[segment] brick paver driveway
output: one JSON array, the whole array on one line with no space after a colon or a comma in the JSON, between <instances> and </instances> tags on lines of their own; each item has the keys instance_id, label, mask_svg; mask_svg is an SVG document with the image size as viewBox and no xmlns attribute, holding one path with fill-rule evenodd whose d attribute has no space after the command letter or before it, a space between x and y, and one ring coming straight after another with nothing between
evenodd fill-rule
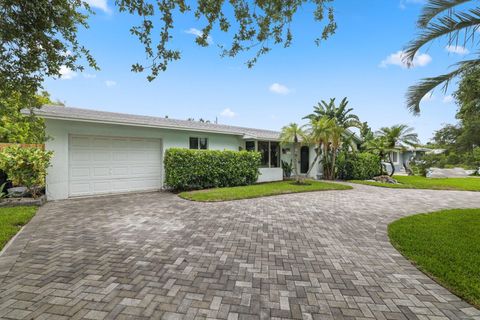
<instances>
[{"instance_id":1,"label":"brick paver driveway","mask_svg":"<svg viewBox=\"0 0 480 320\"><path fill-rule=\"evenodd\" d=\"M182 200L171 194L157 193L62 201L45 205L0 259L0 318L27 319L127 319L159 318L170 319L215 318L225 319L286 318L323 319L471 319L480 316L479 311L448 292L417 270L391 247L385 234L387 222L404 215L453 207L480 207L480 193L443 191L399 190L357 186L354 190L307 193L222 203L195 203Z\"/></svg>"}]
</instances>

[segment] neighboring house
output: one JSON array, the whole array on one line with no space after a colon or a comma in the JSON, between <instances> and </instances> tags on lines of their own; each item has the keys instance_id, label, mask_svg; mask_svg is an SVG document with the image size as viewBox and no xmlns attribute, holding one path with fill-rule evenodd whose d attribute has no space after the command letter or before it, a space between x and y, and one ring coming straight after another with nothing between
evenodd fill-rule
<instances>
[{"instance_id":1,"label":"neighboring house","mask_svg":"<svg viewBox=\"0 0 480 320\"><path fill-rule=\"evenodd\" d=\"M46 149L55 152L46 179L46 191L48 199L55 200L83 196L153 190L158 190L164 187L164 179L163 156L166 149L174 147L197 149L232 150L257 150L263 155L258 182L282 180L281 160L290 161L292 146L281 146L279 142L279 132L266 130L166 118L134 115L55 106L46 106L35 113L45 119L46 133L51 139L46 142ZM300 172L306 173L315 156L315 151L313 147L304 146L298 149ZM316 178L319 168L312 168L310 176Z\"/></svg>"},{"instance_id":2,"label":"neighboring house","mask_svg":"<svg viewBox=\"0 0 480 320\"><path fill-rule=\"evenodd\" d=\"M391 152L392 159L394 164L396 174L397 173L407 173L405 167L409 168L409 164L413 159L417 160L421 158L424 154L429 152L432 149L425 148L421 148L407 147L397 146L394 151ZM384 162L385 167L386 165L387 172L391 172L391 165L387 158Z\"/></svg>"}]
</instances>

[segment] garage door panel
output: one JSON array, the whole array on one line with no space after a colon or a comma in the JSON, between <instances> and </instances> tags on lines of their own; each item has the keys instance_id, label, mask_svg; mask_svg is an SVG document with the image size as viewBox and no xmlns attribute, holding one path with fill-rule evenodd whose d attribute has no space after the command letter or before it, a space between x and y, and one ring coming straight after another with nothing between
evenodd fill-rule
<instances>
[{"instance_id":1,"label":"garage door panel","mask_svg":"<svg viewBox=\"0 0 480 320\"><path fill-rule=\"evenodd\" d=\"M72 136L70 140L70 145L74 147L89 147L91 144L91 138L87 137L76 136Z\"/></svg>"},{"instance_id":2,"label":"garage door panel","mask_svg":"<svg viewBox=\"0 0 480 320\"><path fill-rule=\"evenodd\" d=\"M110 175L110 167L94 167L93 169L93 173L92 177L95 178L108 178Z\"/></svg>"},{"instance_id":3,"label":"garage door panel","mask_svg":"<svg viewBox=\"0 0 480 320\"><path fill-rule=\"evenodd\" d=\"M161 165L162 161L161 148L161 143L159 139L151 139L104 137L70 136L69 165L69 196L79 196L147 190L157 190L161 188Z\"/></svg>"},{"instance_id":4,"label":"garage door panel","mask_svg":"<svg viewBox=\"0 0 480 320\"><path fill-rule=\"evenodd\" d=\"M75 178L86 178L90 177L90 168L86 167L82 168L83 167L76 167L71 169L70 177Z\"/></svg>"},{"instance_id":5,"label":"garage door panel","mask_svg":"<svg viewBox=\"0 0 480 320\"><path fill-rule=\"evenodd\" d=\"M80 150L75 150L70 153L70 157L71 161L77 161L81 162L90 161L90 154L84 152Z\"/></svg>"},{"instance_id":6,"label":"garage door panel","mask_svg":"<svg viewBox=\"0 0 480 320\"><path fill-rule=\"evenodd\" d=\"M129 176L130 172L128 165L123 167L112 167L112 176L120 176L124 177L125 176Z\"/></svg>"},{"instance_id":7,"label":"garage door panel","mask_svg":"<svg viewBox=\"0 0 480 320\"><path fill-rule=\"evenodd\" d=\"M91 190L90 183L86 182L72 182L71 180L70 185L70 193L78 196L91 194Z\"/></svg>"},{"instance_id":8,"label":"garage door panel","mask_svg":"<svg viewBox=\"0 0 480 320\"><path fill-rule=\"evenodd\" d=\"M129 159L129 152L127 151L113 151L112 154L112 160L115 161L128 161Z\"/></svg>"},{"instance_id":9,"label":"garage door panel","mask_svg":"<svg viewBox=\"0 0 480 320\"><path fill-rule=\"evenodd\" d=\"M95 161L110 161L111 159L111 151L100 151L96 150L92 153L93 156L92 160Z\"/></svg>"}]
</instances>

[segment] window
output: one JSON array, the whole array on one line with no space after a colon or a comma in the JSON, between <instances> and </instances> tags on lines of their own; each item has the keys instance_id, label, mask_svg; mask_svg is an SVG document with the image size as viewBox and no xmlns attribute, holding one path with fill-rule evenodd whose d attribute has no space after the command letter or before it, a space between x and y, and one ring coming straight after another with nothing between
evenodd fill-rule
<instances>
[{"instance_id":1,"label":"window","mask_svg":"<svg viewBox=\"0 0 480 320\"><path fill-rule=\"evenodd\" d=\"M245 150L248 151L255 151L256 147L255 149L255 141L246 141L245 144Z\"/></svg>"},{"instance_id":2,"label":"window","mask_svg":"<svg viewBox=\"0 0 480 320\"><path fill-rule=\"evenodd\" d=\"M270 167L279 167L280 165L280 146L278 142L270 142Z\"/></svg>"},{"instance_id":3,"label":"window","mask_svg":"<svg viewBox=\"0 0 480 320\"><path fill-rule=\"evenodd\" d=\"M257 145L258 149L257 149L261 154L262 158L261 159L261 167L269 167L271 168L280 167L280 145L278 142L262 141L258 141Z\"/></svg>"},{"instance_id":4,"label":"window","mask_svg":"<svg viewBox=\"0 0 480 320\"><path fill-rule=\"evenodd\" d=\"M190 137L189 142L189 148L192 149L208 149L208 139L206 138Z\"/></svg>"},{"instance_id":5,"label":"window","mask_svg":"<svg viewBox=\"0 0 480 320\"><path fill-rule=\"evenodd\" d=\"M394 163L398 163L398 152L395 152L395 151L391 153L392 160Z\"/></svg>"},{"instance_id":6,"label":"window","mask_svg":"<svg viewBox=\"0 0 480 320\"><path fill-rule=\"evenodd\" d=\"M258 152L260 152L262 157L261 160L261 166L264 167L269 167L269 142L267 141L258 141Z\"/></svg>"}]
</instances>

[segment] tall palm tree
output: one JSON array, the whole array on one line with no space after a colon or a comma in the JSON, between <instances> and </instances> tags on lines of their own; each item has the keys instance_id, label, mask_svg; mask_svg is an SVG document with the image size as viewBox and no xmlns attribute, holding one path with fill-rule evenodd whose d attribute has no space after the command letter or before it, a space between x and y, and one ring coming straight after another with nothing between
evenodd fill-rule
<instances>
[{"instance_id":1,"label":"tall palm tree","mask_svg":"<svg viewBox=\"0 0 480 320\"><path fill-rule=\"evenodd\" d=\"M341 125L337 123L335 119L331 119L326 116L319 119L311 119L309 124L308 141L316 146L316 155L307 173L307 177L320 157L322 158L322 163L324 171L324 175L325 179L332 180L335 178L335 164L338 151L342 145L346 129Z\"/></svg>"},{"instance_id":2,"label":"tall palm tree","mask_svg":"<svg viewBox=\"0 0 480 320\"><path fill-rule=\"evenodd\" d=\"M407 45L405 52L405 61L412 66L415 56L421 48L429 45L434 41L443 37L447 37L447 44L455 46L470 43L473 45L479 44L475 36L477 31L480 27L480 6L478 1L470 0L427 0L422 12L416 23L420 29L419 35ZM420 105L421 99L431 93L434 88L443 85L443 89L446 90L451 80L466 71L480 65L480 60L477 55L477 58L459 62L451 72L434 77L426 78L422 80L417 84L409 88L407 94L407 106L413 113L418 114L420 111Z\"/></svg>"},{"instance_id":3,"label":"tall palm tree","mask_svg":"<svg viewBox=\"0 0 480 320\"><path fill-rule=\"evenodd\" d=\"M326 117L329 119L335 119L335 121L346 129L352 127L356 127L358 128L362 125L357 115L351 113L353 110L353 108L347 108L348 104L348 98L344 97L337 107L335 103L335 98L331 98L328 103L323 100L315 106L313 113L306 116L302 119L317 120Z\"/></svg>"},{"instance_id":4,"label":"tall palm tree","mask_svg":"<svg viewBox=\"0 0 480 320\"><path fill-rule=\"evenodd\" d=\"M297 153L297 147L301 142L301 141L305 139L305 133L302 127L295 123L291 123L288 125L283 127L281 131L280 138L282 144L292 144L292 159L295 176L298 182L299 176L298 172Z\"/></svg>"},{"instance_id":5,"label":"tall palm tree","mask_svg":"<svg viewBox=\"0 0 480 320\"><path fill-rule=\"evenodd\" d=\"M384 146L386 151L388 151L388 157L390 164L392 168L391 177L395 172L395 168L393 162L392 155L392 151L397 147L413 146L414 147L419 144L418 134L414 133L414 129L404 124L400 124L389 127L382 127L377 133L377 137L383 140Z\"/></svg>"}]
</instances>

